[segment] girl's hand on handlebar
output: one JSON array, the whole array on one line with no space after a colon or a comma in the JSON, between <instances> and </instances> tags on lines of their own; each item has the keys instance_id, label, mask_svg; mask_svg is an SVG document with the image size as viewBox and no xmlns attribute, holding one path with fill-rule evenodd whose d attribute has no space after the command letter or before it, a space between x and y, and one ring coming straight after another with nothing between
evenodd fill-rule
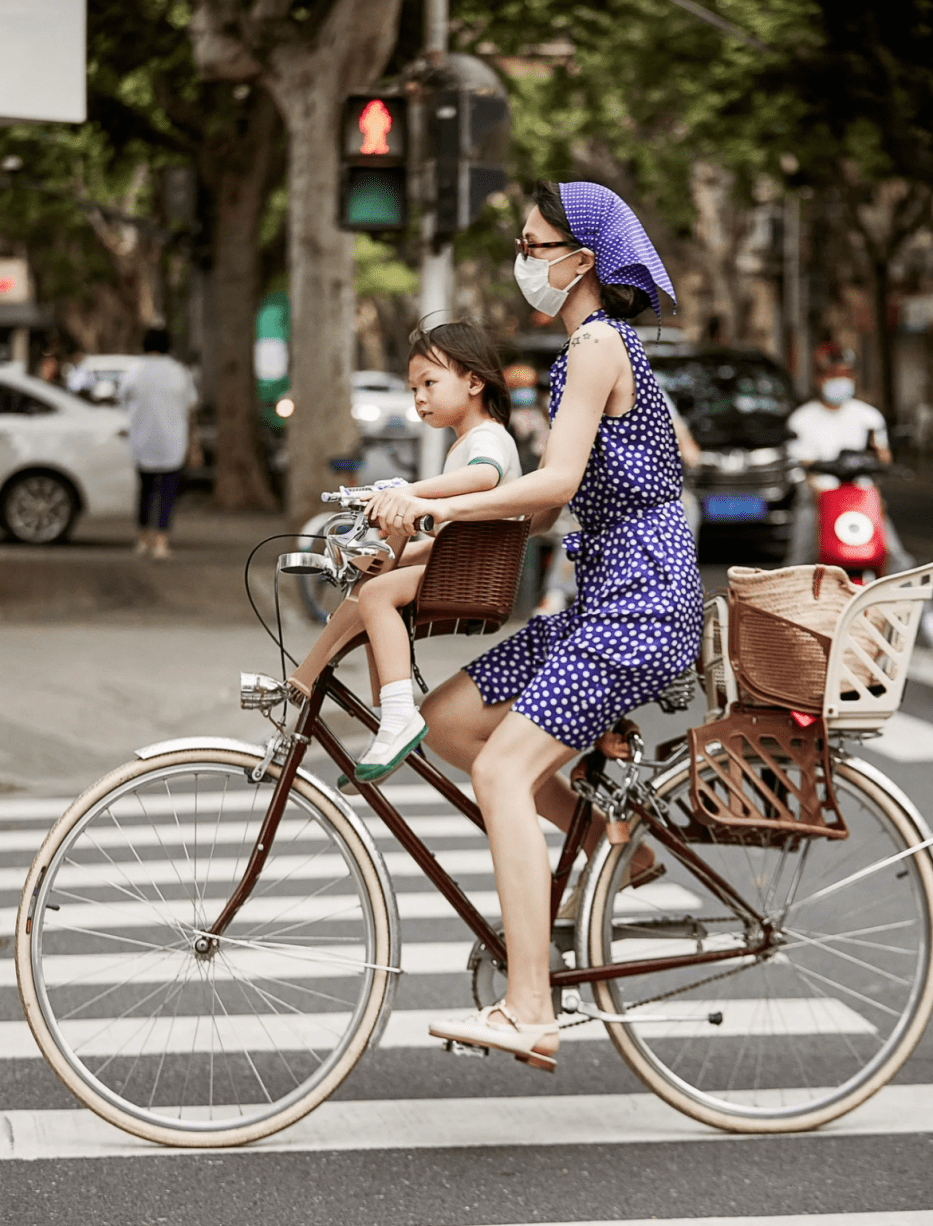
<instances>
[{"instance_id":1,"label":"girl's hand on handlebar","mask_svg":"<svg viewBox=\"0 0 933 1226\"><path fill-rule=\"evenodd\" d=\"M411 495L403 488L379 491L368 501L367 514L370 521L379 528L383 535L396 534L411 536L420 530L418 522L425 516L432 516L435 528L445 518L443 500L419 498Z\"/></svg>"}]
</instances>

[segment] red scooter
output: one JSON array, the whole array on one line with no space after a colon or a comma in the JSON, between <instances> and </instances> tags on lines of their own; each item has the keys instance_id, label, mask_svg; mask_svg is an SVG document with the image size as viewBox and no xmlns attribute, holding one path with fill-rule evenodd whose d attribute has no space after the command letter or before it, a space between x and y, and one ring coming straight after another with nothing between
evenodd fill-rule
<instances>
[{"instance_id":1,"label":"red scooter","mask_svg":"<svg viewBox=\"0 0 933 1226\"><path fill-rule=\"evenodd\" d=\"M842 451L836 460L813 463L808 471L836 478L838 485L825 489L817 495L817 520L820 564L841 566L856 584L869 583L882 573L886 557L885 524L881 496L872 478L885 468L876 456L868 452Z\"/></svg>"}]
</instances>

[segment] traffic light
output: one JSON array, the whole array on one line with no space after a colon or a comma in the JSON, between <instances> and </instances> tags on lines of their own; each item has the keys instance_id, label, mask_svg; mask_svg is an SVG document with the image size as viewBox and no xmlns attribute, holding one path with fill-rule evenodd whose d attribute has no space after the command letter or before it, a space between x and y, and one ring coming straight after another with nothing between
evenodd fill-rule
<instances>
[{"instance_id":1,"label":"traffic light","mask_svg":"<svg viewBox=\"0 0 933 1226\"><path fill-rule=\"evenodd\" d=\"M451 234L468 226L479 217L488 195L504 188L507 182L506 164L510 129L508 99L502 95L450 89L436 91L429 96L429 135L431 152L435 165L435 227L438 234Z\"/></svg>"},{"instance_id":2,"label":"traffic light","mask_svg":"<svg viewBox=\"0 0 933 1226\"><path fill-rule=\"evenodd\" d=\"M342 228L360 231L402 230L407 225L407 157L408 153L407 104L404 97L381 94L348 96L344 106L341 130L341 186L339 224Z\"/></svg>"}]
</instances>

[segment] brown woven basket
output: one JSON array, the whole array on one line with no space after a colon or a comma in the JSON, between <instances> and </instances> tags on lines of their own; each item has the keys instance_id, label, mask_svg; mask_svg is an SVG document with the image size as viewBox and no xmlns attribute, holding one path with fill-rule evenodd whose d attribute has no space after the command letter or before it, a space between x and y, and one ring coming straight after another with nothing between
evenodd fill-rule
<instances>
[{"instance_id":1,"label":"brown woven basket","mask_svg":"<svg viewBox=\"0 0 933 1226\"><path fill-rule=\"evenodd\" d=\"M418 625L433 622L468 622L483 623L475 629L487 633L499 628L510 617L516 595L529 533L530 520L502 520L496 521L450 523L437 537L425 570L416 603L415 620Z\"/></svg>"},{"instance_id":2,"label":"brown woven basket","mask_svg":"<svg viewBox=\"0 0 933 1226\"><path fill-rule=\"evenodd\" d=\"M787 707L803 712L819 714L822 710L831 638L815 630L746 601L729 592L729 654L740 691L749 700L769 706Z\"/></svg>"}]
</instances>

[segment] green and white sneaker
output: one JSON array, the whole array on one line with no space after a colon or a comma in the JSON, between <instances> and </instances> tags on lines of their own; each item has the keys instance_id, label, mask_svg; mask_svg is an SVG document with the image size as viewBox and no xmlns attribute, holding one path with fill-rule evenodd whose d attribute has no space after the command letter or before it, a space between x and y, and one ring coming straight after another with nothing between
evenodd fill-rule
<instances>
[{"instance_id":1,"label":"green and white sneaker","mask_svg":"<svg viewBox=\"0 0 933 1226\"><path fill-rule=\"evenodd\" d=\"M427 725L417 710L405 726L387 742L377 739L358 763L353 776L357 783L372 783L386 778L397 770L403 764L406 757L416 748L427 733Z\"/></svg>"}]
</instances>

